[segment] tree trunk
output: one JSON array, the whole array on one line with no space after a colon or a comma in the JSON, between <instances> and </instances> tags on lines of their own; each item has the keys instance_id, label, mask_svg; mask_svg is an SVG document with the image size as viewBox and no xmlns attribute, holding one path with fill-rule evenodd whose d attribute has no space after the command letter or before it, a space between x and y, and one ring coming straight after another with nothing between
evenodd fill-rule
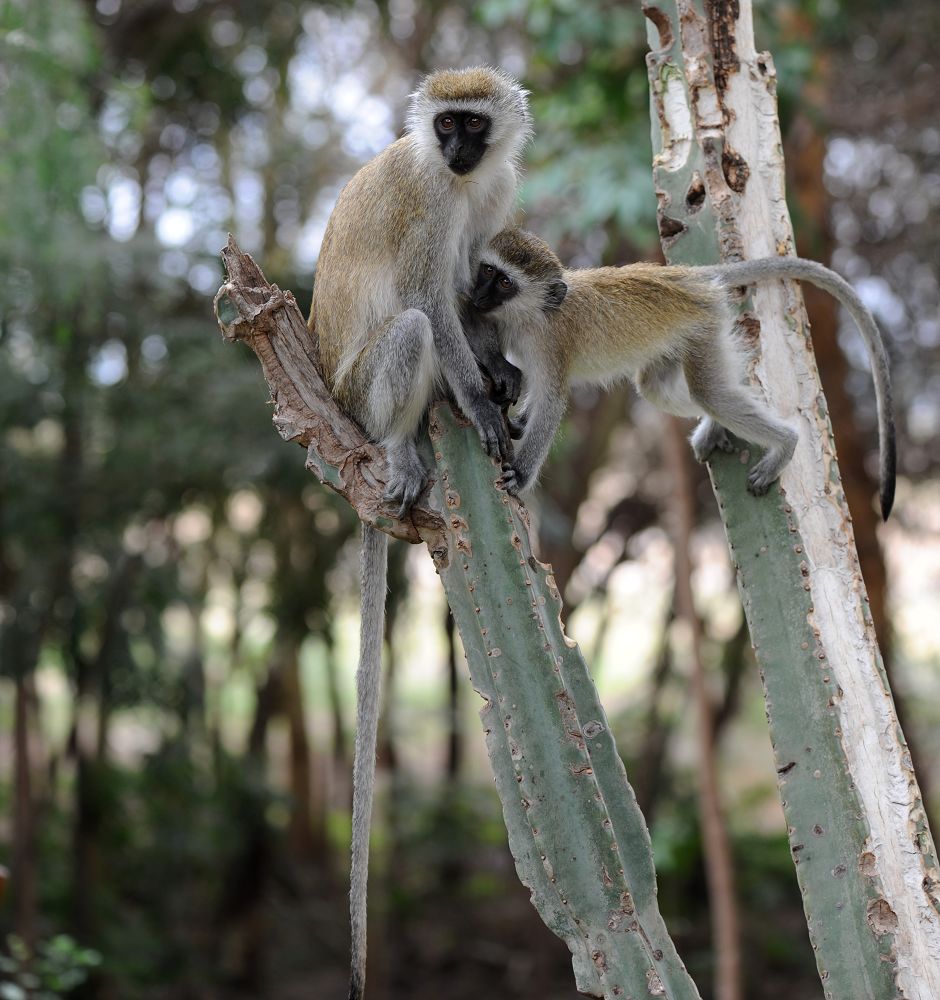
<instances>
[{"instance_id":1,"label":"tree trunk","mask_svg":"<svg viewBox=\"0 0 940 1000\"><path fill-rule=\"evenodd\" d=\"M289 745L291 808L287 834L290 847L293 853L300 857L309 858L317 854L325 839L325 830L314 828L314 812L312 806L312 767L310 742L307 735L300 667L299 644L295 636L284 640L282 647L283 662L281 675L284 692L282 703L287 715L289 727Z\"/></svg>"},{"instance_id":2,"label":"tree trunk","mask_svg":"<svg viewBox=\"0 0 940 1000\"><path fill-rule=\"evenodd\" d=\"M12 867L14 894L14 929L32 952L36 942L37 890L35 808L32 778L29 697L29 678L19 673L15 679L14 728L14 797Z\"/></svg>"},{"instance_id":3,"label":"tree trunk","mask_svg":"<svg viewBox=\"0 0 940 1000\"><path fill-rule=\"evenodd\" d=\"M783 282L758 286L742 325L759 336L761 356L752 375L778 412L800 422L800 443L777 488L758 500L746 493L743 455L715 455L708 467L729 541L764 689L782 801L812 942L826 995L833 999L926 1000L940 995L940 918L936 852L875 639L829 425L798 288ZM749 0L731 4L665 0L646 8L654 50L649 55L656 182L663 248L670 263L704 263L735 256L753 258L793 251L793 235L784 198L783 166L775 96L775 72L770 54L755 52Z\"/></svg>"}]
</instances>

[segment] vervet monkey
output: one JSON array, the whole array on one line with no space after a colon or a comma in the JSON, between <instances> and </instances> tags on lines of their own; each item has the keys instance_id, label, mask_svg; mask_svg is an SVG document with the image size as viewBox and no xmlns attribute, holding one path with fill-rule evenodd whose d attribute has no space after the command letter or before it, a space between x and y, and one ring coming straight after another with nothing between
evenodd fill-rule
<instances>
[{"instance_id":1,"label":"vervet monkey","mask_svg":"<svg viewBox=\"0 0 940 1000\"><path fill-rule=\"evenodd\" d=\"M416 448L416 432L441 378L473 424L488 454L506 459L511 447L499 406L488 398L477 363L464 336L457 310L457 289L465 290L471 279L471 260L508 221L518 186L518 160L531 131L527 94L512 78L498 70L480 67L431 73L411 96L405 135L360 169L344 188L328 222L316 269L309 328L317 334L322 371L336 399L387 452L390 476L385 497L402 518L423 490L428 475ZM380 684L387 552L387 536L364 524L361 554L361 643L357 682L357 728L354 773L351 879L352 954L349 998L360 998L364 989L366 945L366 886Z\"/></svg>"},{"instance_id":2,"label":"vervet monkey","mask_svg":"<svg viewBox=\"0 0 940 1000\"><path fill-rule=\"evenodd\" d=\"M482 254L470 298L481 319L465 323L468 339L485 367L507 363L496 354L500 347L523 369L523 400L515 434L521 431L521 443L502 480L510 492L526 488L537 476L565 410L569 383L609 384L629 375L642 396L670 414L703 417L690 438L696 458L703 462L714 449L734 450L726 431L762 446L766 453L748 472L748 489L756 495L765 493L791 458L798 438L796 428L774 415L745 381L746 354L731 335L733 321L726 290L731 287L780 278L806 280L831 293L848 309L863 336L871 364L877 404L881 462L880 502L883 518L888 517L894 500L896 453L888 360L876 321L847 281L817 262L791 257L775 257L704 267L666 266L644 263L625 266L568 270L541 238L513 227L498 234Z\"/></svg>"}]
</instances>

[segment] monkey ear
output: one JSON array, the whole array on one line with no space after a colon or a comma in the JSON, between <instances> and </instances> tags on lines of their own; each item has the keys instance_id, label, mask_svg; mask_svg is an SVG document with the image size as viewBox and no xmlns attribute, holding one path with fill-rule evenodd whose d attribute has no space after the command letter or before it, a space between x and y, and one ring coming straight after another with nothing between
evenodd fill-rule
<instances>
[{"instance_id":1,"label":"monkey ear","mask_svg":"<svg viewBox=\"0 0 940 1000\"><path fill-rule=\"evenodd\" d=\"M568 286L564 281L559 279L549 283L546 295L547 301L550 307L557 308L561 306L567 294Z\"/></svg>"}]
</instances>

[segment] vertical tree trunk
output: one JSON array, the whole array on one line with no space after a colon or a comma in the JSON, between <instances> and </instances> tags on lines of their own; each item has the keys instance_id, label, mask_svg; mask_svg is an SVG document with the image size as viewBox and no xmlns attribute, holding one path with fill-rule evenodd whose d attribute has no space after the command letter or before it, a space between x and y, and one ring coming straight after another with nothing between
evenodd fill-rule
<instances>
[{"instance_id":1,"label":"vertical tree trunk","mask_svg":"<svg viewBox=\"0 0 940 1000\"><path fill-rule=\"evenodd\" d=\"M648 832L616 751L609 725L577 645L565 636L561 624L561 600L551 569L533 555L525 508L493 487L499 473L481 452L476 435L457 428L447 406L433 408L430 433L438 478L431 495L434 508L448 513L445 536L428 540L466 651L474 687L485 701L481 712L488 751L518 873L542 919L570 947L578 990L608 999L657 995L675 1000L692 1000L699 995L672 943L659 912Z\"/></svg>"},{"instance_id":2,"label":"vertical tree trunk","mask_svg":"<svg viewBox=\"0 0 940 1000\"><path fill-rule=\"evenodd\" d=\"M880 521L874 501L878 488L865 467L865 446L856 423L855 405L847 390L848 364L838 342L839 303L828 293L807 283L802 290L812 331L814 353L829 404L829 412L840 454L840 470L847 505L851 514L855 542L876 633L884 659L888 662L891 637L887 613L887 577L876 529ZM800 114L786 137L789 186L807 232L796 244L796 253L828 263L831 257L833 242L829 224L829 196L824 183L825 137L808 116Z\"/></svg>"},{"instance_id":3,"label":"vertical tree trunk","mask_svg":"<svg viewBox=\"0 0 940 1000\"><path fill-rule=\"evenodd\" d=\"M758 500L746 493L744 456L716 455L708 466L730 544L762 680L790 843L821 979L831 999L926 1000L940 996L940 898L936 852L877 647L827 417L798 289L787 283L758 286L742 325L759 336L761 356L752 375L779 413L800 423L800 443L777 488ZM793 236L784 196L782 152L776 111L774 66L769 54L755 52L749 0L726 4L688 0L666 0L646 6L653 49L649 56L656 183L663 248L669 262L710 263L720 257L759 257L793 251Z\"/></svg>"},{"instance_id":4,"label":"vertical tree trunk","mask_svg":"<svg viewBox=\"0 0 940 1000\"><path fill-rule=\"evenodd\" d=\"M289 734L290 787L292 804L287 835L291 850L298 856L308 858L316 854L325 837L325 830L314 828L314 814L312 806L312 774L311 749L306 728L298 639L292 636L283 641L281 674L284 693L282 702L288 718Z\"/></svg>"},{"instance_id":5,"label":"vertical tree trunk","mask_svg":"<svg viewBox=\"0 0 940 1000\"><path fill-rule=\"evenodd\" d=\"M30 756L29 678L20 672L15 679L14 730L14 801L12 867L15 906L14 915L14 929L32 951L36 941L37 891L35 805L32 783L32 764Z\"/></svg>"},{"instance_id":6,"label":"vertical tree trunk","mask_svg":"<svg viewBox=\"0 0 940 1000\"><path fill-rule=\"evenodd\" d=\"M857 423L856 406L847 388L849 365L838 340L839 308L836 299L814 286L803 285L803 294L812 330L814 352L829 405L829 413L840 455L840 471L871 615L889 682L893 684L892 655L893 636L888 613L888 577L878 534L880 519L876 505L877 486L865 465L867 448ZM825 137L814 118L800 114L786 136L788 187L810 232L797 241L797 254L829 262L834 244L830 223L830 197L824 182ZM909 725L908 700L902 691L893 689L895 707L917 773L921 775L927 807L931 806L930 771L917 766L923 758L918 741ZM827 69L817 66L816 74L828 79Z\"/></svg>"}]
</instances>

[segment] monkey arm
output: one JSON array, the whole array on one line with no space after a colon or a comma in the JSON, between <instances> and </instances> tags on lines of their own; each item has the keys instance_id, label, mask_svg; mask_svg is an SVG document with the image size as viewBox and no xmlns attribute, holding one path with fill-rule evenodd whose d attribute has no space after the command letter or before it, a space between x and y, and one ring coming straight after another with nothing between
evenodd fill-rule
<instances>
[{"instance_id":1,"label":"monkey arm","mask_svg":"<svg viewBox=\"0 0 940 1000\"><path fill-rule=\"evenodd\" d=\"M511 442L500 407L487 396L482 376L464 333L454 303L450 300L440 296L437 301L426 302L423 308L430 322L440 367L460 408L473 424L479 435L485 451L492 457L505 461L512 452Z\"/></svg>"},{"instance_id":2,"label":"monkey arm","mask_svg":"<svg viewBox=\"0 0 940 1000\"><path fill-rule=\"evenodd\" d=\"M493 400L503 407L516 403L520 395L523 376L521 370L506 359L502 353L497 324L487 318L462 298L460 312L465 336L471 349L479 364L490 378L493 384Z\"/></svg>"},{"instance_id":3,"label":"monkey arm","mask_svg":"<svg viewBox=\"0 0 940 1000\"><path fill-rule=\"evenodd\" d=\"M504 467L503 484L508 491L514 493L527 488L536 479L548 453L567 406L567 386L564 379L547 377L544 373L539 373L527 393L524 411L524 429L521 440L511 464Z\"/></svg>"}]
</instances>

